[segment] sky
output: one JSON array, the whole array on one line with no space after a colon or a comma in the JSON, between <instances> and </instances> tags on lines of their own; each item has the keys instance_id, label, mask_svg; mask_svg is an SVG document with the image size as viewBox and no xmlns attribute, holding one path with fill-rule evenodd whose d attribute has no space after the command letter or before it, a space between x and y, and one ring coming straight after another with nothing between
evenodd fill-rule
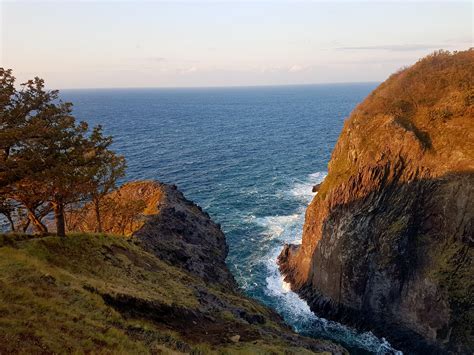
<instances>
[{"instance_id":1,"label":"sky","mask_svg":"<svg viewBox=\"0 0 474 355\"><path fill-rule=\"evenodd\" d=\"M239 1L67 1L16 1L0 0L0 66L13 69L19 83L38 75L44 78L48 87L55 88L182 87L274 85L382 81L393 72L438 49L463 50L473 46L473 6L471 1L460 2L448 1L429 2L393 1L389 2L373 1Z\"/></svg>"}]
</instances>

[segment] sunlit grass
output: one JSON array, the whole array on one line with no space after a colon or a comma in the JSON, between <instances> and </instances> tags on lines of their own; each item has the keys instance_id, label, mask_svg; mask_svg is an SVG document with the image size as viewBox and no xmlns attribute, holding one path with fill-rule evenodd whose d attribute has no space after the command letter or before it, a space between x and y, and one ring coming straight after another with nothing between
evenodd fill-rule
<instances>
[{"instance_id":1,"label":"sunlit grass","mask_svg":"<svg viewBox=\"0 0 474 355\"><path fill-rule=\"evenodd\" d=\"M283 331L281 325L276 323L268 309L234 291L225 289L218 285L207 285L200 279L175 266L165 263L143 249L135 239L121 236L75 233L63 238L52 235L44 236L34 236L19 234L0 234L0 352L14 352L19 349L25 353L51 352L56 353L153 353L174 354L182 352L196 354L251 354L258 350L260 354L305 354L306 350L290 346L281 338L271 335ZM170 327L145 317L122 314L104 301L103 295L124 295L128 297L178 309L197 310L200 305L196 289L204 290L232 308L267 316L261 341L231 343L223 332L221 345L210 344L205 341L190 341ZM231 329L241 327L243 321L233 311L215 311L212 316ZM248 324L244 326L253 334L258 334L263 326ZM193 327L193 324L183 324L183 327Z\"/></svg>"}]
</instances>

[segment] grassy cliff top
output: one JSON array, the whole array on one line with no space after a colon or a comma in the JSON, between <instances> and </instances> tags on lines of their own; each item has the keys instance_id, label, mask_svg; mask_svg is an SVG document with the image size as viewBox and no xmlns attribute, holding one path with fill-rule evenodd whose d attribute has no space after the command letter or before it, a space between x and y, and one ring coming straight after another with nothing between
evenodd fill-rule
<instances>
[{"instance_id":1,"label":"grassy cliff top","mask_svg":"<svg viewBox=\"0 0 474 355\"><path fill-rule=\"evenodd\" d=\"M117 236L92 234L74 234L62 239L56 236L36 237L21 235L0 235L0 353L66 353L79 352L122 353L206 353L263 353L312 353L312 350L331 348L331 344L298 337L291 332L272 311L235 291L208 285L201 279L179 268L162 261L142 248L136 239Z\"/></svg>"},{"instance_id":2,"label":"grassy cliff top","mask_svg":"<svg viewBox=\"0 0 474 355\"><path fill-rule=\"evenodd\" d=\"M370 166L400 162L409 169L409 176L401 177L407 179L413 178L411 173L415 171L424 172L425 177L437 177L453 172L474 171L474 49L464 51L451 53L440 51L419 60L416 64L398 71L377 87L352 113L346 122L332 155L327 179L320 189L319 198L324 197L331 188L345 182L360 169Z\"/></svg>"}]
</instances>

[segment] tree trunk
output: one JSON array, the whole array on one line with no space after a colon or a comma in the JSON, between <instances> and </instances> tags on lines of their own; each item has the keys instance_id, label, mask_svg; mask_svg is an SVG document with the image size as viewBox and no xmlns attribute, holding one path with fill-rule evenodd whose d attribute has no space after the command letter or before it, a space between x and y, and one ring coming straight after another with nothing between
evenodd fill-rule
<instances>
[{"instance_id":1,"label":"tree trunk","mask_svg":"<svg viewBox=\"0 0 474 355\"><path fill-rule=\"evenodd\" d=\"M61 237L66 237L65 226L64 205L61 201L59 202L55 202L53 205L54 212L56 224L56 231L57 235Z\"/></svg>"},{"instance_id":2,"label":"tree trunk","mask_svg":"<svg viewBox=\"0 0 474 355\"><path fill-rule=\"evenodd\" d=\"M30 222L31 222L29 218L25 218L27 219L22 223L21 230L22 228L23 233L26 233L30 224Z\"/></svg>"},{"instance_id":3,"label":"tree trunk","mask_svg":"<svg viewBox=\"0 0 474 355\"><path fill-rule=\"evenodd\" d=\"M101 233L103 232L102 225L102 223L100 211L100 203L99 199L95 199L94 201L94 205L96 218L97 225L96 230L96 232Z\"/></svg>"},{"instance_id":4,"label":"tree trunk","mask_svg":"<svg viewBox=\"0 0 474 355\"><path fill-rule=\"evenodd\" d=\"M8 215L5 215L10 225L10 227L12 232L15 232L15 224L13 220L11 215L10 214L6 214Z\"/></svg>"},{"instance_id":5,"label":"tree trunk","mask_svg":"<svg viewBox=\"0 0 474 355\"><path fill-rule=\"evenodd\" d=\"M36 215L34 212L35 211L28 210L28 218L30 221L36 228L41 234L46 234L48 233L48 229L47 228Z\"/></svg>"}]
</instances>

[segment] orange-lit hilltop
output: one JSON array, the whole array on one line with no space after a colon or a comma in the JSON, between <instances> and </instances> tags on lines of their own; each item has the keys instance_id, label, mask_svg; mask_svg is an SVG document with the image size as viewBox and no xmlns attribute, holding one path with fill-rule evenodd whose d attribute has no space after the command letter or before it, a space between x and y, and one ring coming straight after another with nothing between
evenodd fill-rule
<instances>
[{"instance_id":1,"label":"orange-lit hilltop","mask_svg":"<svg viewBox=\"0 0 474 355\"><path fill-rule=\"evenodd\" d=\"M397 347L411 351L448 351L467 353L473 351L474 297L473 237L474 230L474 50L452 53L441 50L394 74L369 95L353 112L345 124L330 161L328 175L306 212L302 246L286 246L279 258L281 269L296 291L309 302L312 309L323 316L383 332Z\"/></svg>"}]
</instances>

